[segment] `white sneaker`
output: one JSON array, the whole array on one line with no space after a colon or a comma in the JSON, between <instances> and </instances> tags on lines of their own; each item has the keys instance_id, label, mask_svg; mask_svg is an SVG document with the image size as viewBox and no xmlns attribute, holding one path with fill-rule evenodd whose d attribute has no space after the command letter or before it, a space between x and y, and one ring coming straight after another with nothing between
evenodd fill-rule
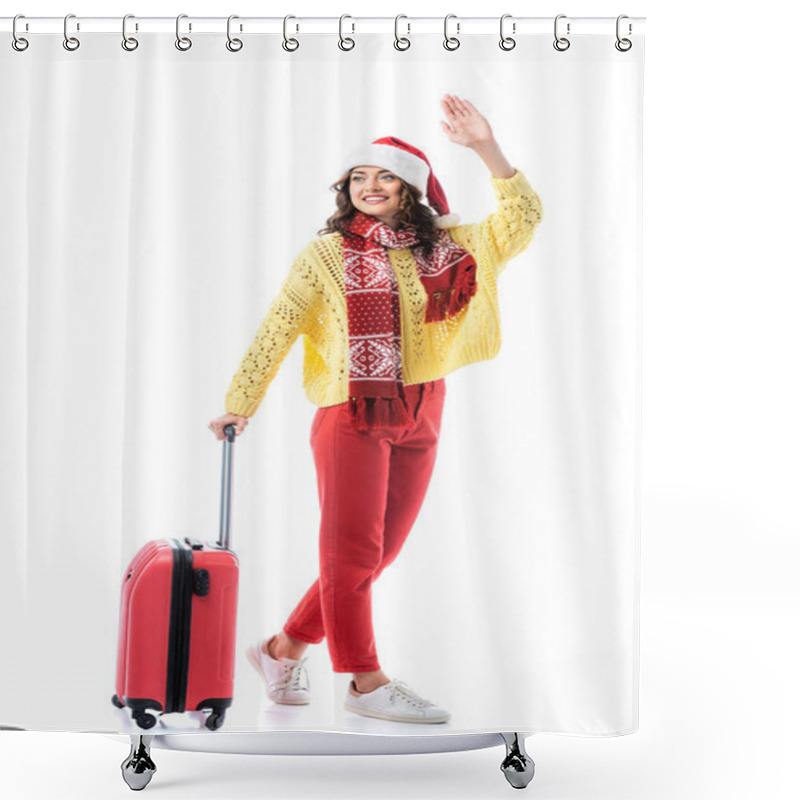
<instances>
[{"instance_id":1,"label":"white sneaker","mask_svg":"<svg viewBox=\"0 0 800 800\"><path fill-rule=\"evenodd\" d=\"M416 694L402 681L393 680L371 692L355 696L348 690L344 709L362 715L382 719L400 722L427 723L442 723L451 719L448 712ZM351 680L350 687L355 690L355 682Z\"/></svg>"},{"instance_id":2,"label":"white sneaker","mask_svg":"<svg viewBox=\"0 0 800 800\"><path fill-rule=\"evenodd\" d=\"M310 685L307 671L304 665L307 658L297 659L283 658L275 659L263 650L264 640L249 647L246 652L248 659L261 676L266 685L267 695L273 702L282 704L297 705L308 704L310 700Z\"/></svg>"}]
</instances>

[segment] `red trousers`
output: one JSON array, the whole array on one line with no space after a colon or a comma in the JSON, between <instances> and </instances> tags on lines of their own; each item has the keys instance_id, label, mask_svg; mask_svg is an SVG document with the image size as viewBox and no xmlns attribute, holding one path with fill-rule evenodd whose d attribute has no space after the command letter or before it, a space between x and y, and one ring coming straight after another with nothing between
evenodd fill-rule
<instances>
[{"instance_id":1,"label":"red trousers","mask_svg":"<svg viewBox=\"0 0 800 800\"><path fill-rule=\"evenodd\" d=\"M421 508L433 470L446 389L444 377L428 383L408 385L403 388L414 423L402 430L380 427L361 433L351 425L348 403L319 408L311 429L311 444L316 465L321 516L319 549L320 575L290 615L284 627L285 634L310 643L320 643L326 636L334 672L364 672L380 670L372 626L371 585L397 556Z\"/></svg>"}]
</instances>

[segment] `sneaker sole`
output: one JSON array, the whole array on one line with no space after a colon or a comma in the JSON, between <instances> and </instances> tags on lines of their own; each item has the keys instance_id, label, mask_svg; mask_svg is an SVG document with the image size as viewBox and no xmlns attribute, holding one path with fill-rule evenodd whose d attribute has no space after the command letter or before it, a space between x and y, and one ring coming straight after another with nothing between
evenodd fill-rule
<instances>
[{"instance_id":1,"label":"sneaker sole","mask_svg":"<svg viewBox=\"0 0 800 800\"><path fill-rule=\"evenodd\" d=\"M261 677L267 689L267 695L269 699L278 704L293 705L305 705L310 703L310 699L301 699L297 700L283 699L277 699L271 696L268 687L268 679L264 671L261 666L258 650L258 646L250 646L246 652L248 659Z\"/></svg>"},{"instance_id":2,"label":"sneaker sole","mask_svg":"<svg viewBox=\"0 0 800 800\"><path fill-rule=\"evenodd\" d=\"M390 721L409 723L428 724L440 724L448 721L452 716L448 714L445 718L437 718L433 719L429 718L412 717L404 717L397 715L393 715L387 712L376 711L353 705L346 701L344 705L345 710L364 716Z\"/></svg>"}]
</instances>

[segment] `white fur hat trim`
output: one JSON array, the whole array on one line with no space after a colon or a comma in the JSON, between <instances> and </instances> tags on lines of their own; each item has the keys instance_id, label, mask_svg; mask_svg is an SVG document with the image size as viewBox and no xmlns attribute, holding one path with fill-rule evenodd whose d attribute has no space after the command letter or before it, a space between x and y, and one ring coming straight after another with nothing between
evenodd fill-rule
<instances>
[{"instance_id":1,"label":"white fur hat trim","mask_svg":"<svg viewBox=\"0 0 800 800\"><path fill-rule=\"evenodd\" d=\"M424 197L427 193L427 185L430 172L430 168L426 162L406 150L392 145L370 143L362 146L350 153L342 169L342 173L359 166L374 166L389 170L408 183L418 188Z\"/></svg>"}]
</instances>

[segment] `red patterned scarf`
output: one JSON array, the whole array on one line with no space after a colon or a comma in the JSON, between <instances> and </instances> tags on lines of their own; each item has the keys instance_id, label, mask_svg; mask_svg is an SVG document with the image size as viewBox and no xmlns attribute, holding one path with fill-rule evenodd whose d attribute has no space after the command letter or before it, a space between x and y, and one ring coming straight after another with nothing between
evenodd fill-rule
<instances>
[{"instance_id":1,"label":"red patterned scarf","mask_svg":"<svg viewBox=\"0 0 800 800\"><path fill-rule=\"evenodd\" d=\"M401 330L399 296L396 277L386 249L412 248L420 281L428 296L425 322L439 321L456 314L467 305L477 290L475 261L470 253L456 244L443 228L438 231L435 246L430 258L424 259L414 227L408 225L395 230L371 216L357 210L343 237L343 255L349 334L349 391L351 415L357 430L366 430L373 426L405 427L413 421L403 390Z\"/></svg>"}]
</instances>

